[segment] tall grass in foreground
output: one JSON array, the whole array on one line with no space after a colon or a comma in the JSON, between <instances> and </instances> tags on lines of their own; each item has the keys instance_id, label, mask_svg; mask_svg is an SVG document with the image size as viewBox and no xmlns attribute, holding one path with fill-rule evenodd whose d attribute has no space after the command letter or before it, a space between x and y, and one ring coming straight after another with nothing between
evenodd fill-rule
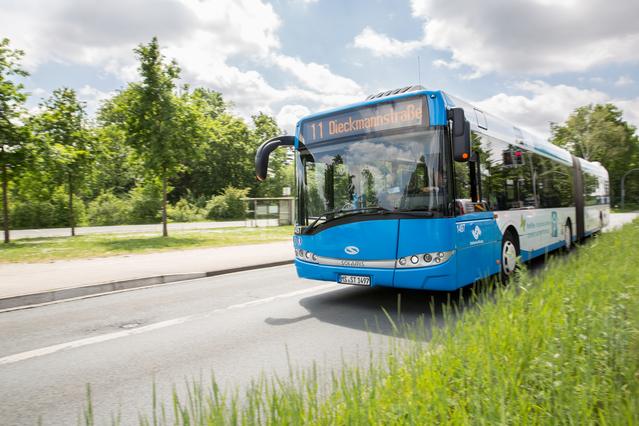
<instances>
[{"instance_id":1,"label":"tall grass in foreground","mask_svg":"<svg viewBox=\"0 0 639 426\"><path fill-rule=\"evenodd\" d=\"M639 256L639 222L635 221L620 231L603 235L579 249L578 255L549 262L543 277L534 283L525 271L510 285L486 290L462 306L448 307L445 323L431 329L407 330L414 338L405 346L391 340L389 353L372 356L366 365L348 366L329 377L321 377L315 368L293 373L286 379L259 379L243 393L220 391L213 379L210 388L191 382L187 400L179 400L175 392L172 407L157 408L151 419L141 417L141 424L214 425L256 424L279 425L393 425L458 424L483 425L501 424L534 425L568 424L625 425L639 424Z\"/></svg>"}]
</instances>

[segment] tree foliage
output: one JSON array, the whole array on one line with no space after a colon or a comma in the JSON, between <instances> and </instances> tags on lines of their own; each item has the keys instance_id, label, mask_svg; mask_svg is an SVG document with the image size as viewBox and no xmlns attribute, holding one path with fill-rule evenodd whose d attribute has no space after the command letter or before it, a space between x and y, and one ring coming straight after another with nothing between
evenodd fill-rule
<instances>
[{"instance_id":1,"label":"tree foliage","mask_svg":"<svg viewBox=\"0 0 639 426\"><path fill-rule=\"evenodd\" d=\"M268 180L260 183L255 176L254 160L257 149L267 139L282 134L273 118L261 113L253 117L249 124L233 113L233 102L224 100L221 93L201 87L192 90L187 86L178 87L180 69L175 61L167 61L160 51L158 42L155 37L148 45L141 44L134 51L139 61L140 81L129 84L102 103L94 122L87 122L84 104L79 102L74 91L67 88L57 89L49 99L43 100L40 112L22 121L22 104L26 98L20 85L12 85L14 98L9 101L16 114L2 121L2 164L6 164L9 177L15 176L20 164L28 165L5 193L12 193L11 211L22 215L18 227L67 226L87 220L94 225L125 223L152 223L162 217L166 236L166 221L214 217L224 219L243 216L243 204L235 199L243 196L260 197L281 196L283 186L293 186L294 171L291 154L279 149L272 155ZM11 74L28 75L14 65L23 52L9 50L7 40L2 45L2 59L8 68L3 68L2 78ZM29 159L17 156L33 152ZM3 105L3 112L10 110Z\"/></svg>"},{"instance_id":2,"label":"tree foliage","mask_svg":"<svg viewBox=\"0 0 639 426\"><path fill-rule=\"evenodd\" d=\"M140 45L135 51L140 62L139 72L143 80L139 83L131 83L126 97L126 114L124 119L128 142L143 164L146 170L163 181L163 235L168 236L166 208L167 179L185 169L185 160L200 157L201 133L202 116L199 112L198 105L189 94L181 97L174 94L180 70L175 59L166 65L155 36L148 46Z\"/></svg>"},{"instance_id":3,"label":"tree foliage","mask_svg":"<svg viewBox=\"0 0 639 426\"><path fill-rule=\"evenodd\" d=\"M294 175L293 152L292 148L279 148L271 153L269 161L269 177L264 181L259 182L255 192L255 197L282 196L284 186L292 188L294 185ZM268 116L260 112L258 115L252 116L254 145L256 149L264 142L270 139L285 134L279 128L274 118ZM251 165L253 171L254 169L254 161ZM255 153L252 154L254 159Z\"/></svg>"},{"instance_id":4,"label":"tree foliage","mask_svg":"<svg viewBox=\"0 0 639 426\"><path fill-rule=\"evenodd\" d=\"M639 139L635 133L637 128L629 124L622 119L622 112L613 104L597 105L590 104L576 109L570 116L565 125L561 126L556 123L551 123L552 142L566 149L576 156L587 160L600 162L609 172L612 203L618 203L621 197L620 186L622 177L625 172L639 166ZM639 202L639 177L629 176L626 185L626 194L631 196L633 202Z\"/></svg>"},{"instance_id":5,"label":"tree foliage","mask_svg":"<svg viewBox=\"0 0 639 426\"><path fill-rule=\"evenodd\" d=\"M21 122L25 112L24 105L28 95L24 91L24 86L11 80L11 76L27 77L28 73L19 67L18 63L24 52L20 50L10 50L9 45L9 39L4 38L0 43L0 171L2 175L4 242L9 244L10 240L9 228L8 189L10 180L15 176L21 166L27 165L27 143L30 137L28 130Z\"/></svg>"},{"instance_id":6,"label":"tree foliage","mask_svg":"<svg viewBox=\"0 0 639 426\"><path fill-rule=\"evenodd\" d=\"M52 96L41 104L42 111L31 120L40 154L43 158L47 173L59 184L66 184L68 189L69 205L69 215L71 231L71 235L75 235L75 219L73 202L74 192L82 186L91 174L93 165L95 161L93 136L87 127L87 121L84 102L79 101L74 90L64 87L53 92Z\"/></svg>"}]
</instances>

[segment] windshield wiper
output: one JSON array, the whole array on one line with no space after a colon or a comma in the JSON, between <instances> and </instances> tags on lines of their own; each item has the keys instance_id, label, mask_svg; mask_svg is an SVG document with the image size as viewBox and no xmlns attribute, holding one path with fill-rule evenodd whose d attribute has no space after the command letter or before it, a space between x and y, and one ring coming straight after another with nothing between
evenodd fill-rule
<instances>
[{"instance_id":1,"label":"windshield wiper","mask_svg":"<svg viewBox=\"0 0 639 426\"><path fill-rule=\"evenodd\" d=\"M433 211L426 210L410 209L400 209L392 211L396 213L409 214L430 217L434 216L434 215Z\"/></svg>"},{"instance_id":2,"label":"windshield wiper","mask_svg":"<svg viewBox=\"0 0 639 426\"><path fill-rule=\"evenodd\" d=\"M309 233L323 216L326 216L334 214L349 213L354 213L366 211L371 210L377 210L377 211L381 210L385 211L386 209L379 207L371 207L367 208L349 209L346 210L342 209L334 211L325 212L318 216L314 222L306 229L305 233Z\"/></svg>"}]
</instances>

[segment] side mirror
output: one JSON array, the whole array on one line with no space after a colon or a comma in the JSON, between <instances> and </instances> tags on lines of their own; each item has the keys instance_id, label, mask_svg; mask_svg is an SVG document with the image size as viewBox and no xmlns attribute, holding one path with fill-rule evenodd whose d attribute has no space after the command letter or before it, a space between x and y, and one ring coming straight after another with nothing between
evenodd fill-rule
<instances>
[{"instance_id":1,"label":"side mirror","mask_svg":"<svg viewBox=\"0 0 639 426\"><path fill-rule=\"evenodd\" d=\"M448 111L448 119L452 121L452 137L453 157L456 162L467 162L470 160L471 152L471 137L470 122L466 120L463 108L453 108Z\"/></svg>"},{"instance_id":2,"label":"side mirror","mask_svg":"<svg viewBox=\"0 0 639 426\"><path fill-rule=\"evenodd\" d=\"M295 146L295 136L278 136L280 137L273 138L263 143L257 151L255 161L255 168L258 179L262 181L266 179L268 168L269 157L270 153L280 146Z\"/></svg>"}]
</instances>

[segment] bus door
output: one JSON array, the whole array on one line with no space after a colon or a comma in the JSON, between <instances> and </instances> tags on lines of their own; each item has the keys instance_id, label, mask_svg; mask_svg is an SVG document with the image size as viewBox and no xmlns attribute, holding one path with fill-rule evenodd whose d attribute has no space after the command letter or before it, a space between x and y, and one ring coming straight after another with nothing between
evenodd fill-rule
<instances>
[{"instance_id":1,"label":"bus door","mask_svg":"<svg viewBox=\"0 0 639 426\"><path fill-rule=\"evenodd\" d=\"M457 274L457 286L461 287L498 272L499 268L495 260L496 241L499 233L494 213L487 200L483 197L482 182L481 177L485 175L482 171L482 161L486 162L488 157L478 151L473 151L470 162L463 165L459 163L455 163L456 189L455 210Z\"/></svg>"},{"instance_id":2,"label":"bus door","mask_svg":"<svg viewBox=\"0 0 639 426\"><path fill-rule=\"evenodd\" d=\"M456 234L457 282L458 287L466 285L498 272L498 266L495 261L495 247L498 232L493 212L473 212L456 217Z\"/></svg>"}]
</instances>

